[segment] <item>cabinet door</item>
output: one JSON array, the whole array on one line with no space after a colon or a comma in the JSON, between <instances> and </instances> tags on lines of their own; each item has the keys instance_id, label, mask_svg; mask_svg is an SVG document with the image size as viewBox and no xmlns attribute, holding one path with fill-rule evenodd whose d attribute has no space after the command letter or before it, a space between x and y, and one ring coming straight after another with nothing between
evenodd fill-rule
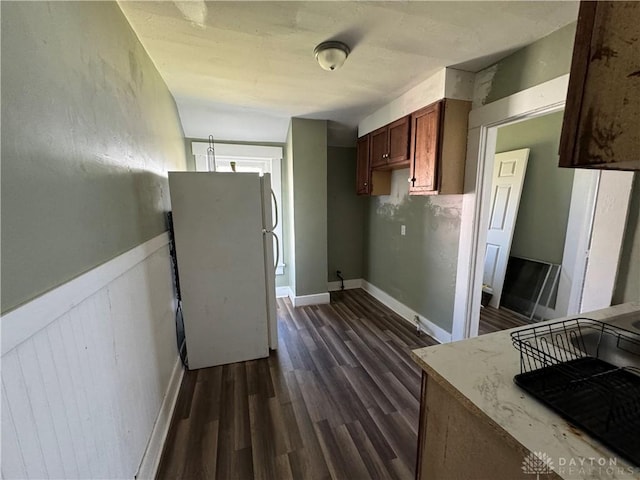
<instances>
[{"instance_id":1,"label":"cabinet door","mask_svg":"<svg viewBox=\"0 0 640 480\"><path fill-rule=\"evenodd\" d=\"M438 188L437 181L437 166L439 154L439 141L441 110L441 101L412 113L411 118L411 157L409 185L410 194L427 194L436 193Z\"/></svg>"},{"instance_id":2,"label":"cabinet door","mask_svg":"<svg viewBox=\"0 0 640 480\"><path fill-rule=\"evenodd\" d=\"M387 164L392 164L397 168L398 164L406 163L408 165L410 151L409 146L410 120L410 116L407 116L392 123L388 126L389 136L389 148L387 160Z\"/></svg>"},{"instance_id":3,"label":"cabinet door","mask_svg":"<svg viewBox=\"0 0 640 480\"><path fill-rule=\"evenodd\" d=\"M638 39L638 26L640 22L640 2L599 1L595 2L581 2L579 14L560 147L560 167L589 167L640 170L640 130L638 123L640 116L640 45Z\"/></svg>"},{"instance_id":4,"label":"cabinet door","mask_svg":"<svg viewBox=\"0 0 640 480\"><path fill-rule=\"evenodd\" d=\"M388 126L385 126L369 134L370 138L370 163L372 168L384 166L387 164L388 144Z\"/></svg>"},{"instance_id":5,"label":"cabinet door","mask_svg":"<svg viewBox=\"0 0 640 480\"><path fill-rule=\"evenodd\" d=\"M357 144L356 186L358 196L359 195L368 195L370 192L370 170L369 166L370 148L370 135L366 135L358 139Z\"/></svg>"}]
</instances>

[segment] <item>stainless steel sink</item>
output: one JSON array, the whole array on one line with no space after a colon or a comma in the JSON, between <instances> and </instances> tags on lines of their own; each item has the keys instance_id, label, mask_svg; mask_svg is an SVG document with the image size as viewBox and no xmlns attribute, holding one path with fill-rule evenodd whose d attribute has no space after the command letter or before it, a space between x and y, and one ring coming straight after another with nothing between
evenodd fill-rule
<instances>
[{"instance_id":1,"label":"stainless steel sink","mask_svg":"<svg viewBox=\"0 0 640 480\"><path fill-rule=\"evenodd\" d=\"M618 367L633 367L640 368L640 341L632 335L626 335L619 330L610 330L600 331L589 329L581 329L581 331L576 331L575 334L570 336L572 345L588 355L598 358Z\"/></svg>"},{"instance_id":2,"label":"stainless steel sink","mask_svg":"<svg viewBox=\"0 0 640 480\"><path fill-rule=\"evenodd\" d=\"M606 323L615 327L619 327L640 334L640 311L637 311L619 315L606 319Z\"/></svg>"},{"instance_id":3,"label":"stainless steel sink","mask_svg":"<svg viewBox=\"0 0 640 480\"><path fill-rule=\"evenodd\" d=\"M515 383L534 397L617 452L637 463L640 459L640 438L637 433L640 429L640 330L638 326L640 320L637 313L618 317L604 322L583 318L561 320L514 331L511 335L514 345L520 352L521 373L514 377Z\"/></svg>"},{"instance_id":4,"label":"stainless steel sink","mask_svg":"<svg viewBox=\"0 0 640 480\"><path fill-rule=\"evenodd\" d=\"M603 322L586 319L569 320L546 326L533 327L533 333L528 341L533 345L532 352L539 352L536 357L540 364L555 363L554 355L557 361L566 361L586 355L600 359L618 367L633 367L640 370L640 312L634 312L610 318Z\"/></svg>"}]
</instances>

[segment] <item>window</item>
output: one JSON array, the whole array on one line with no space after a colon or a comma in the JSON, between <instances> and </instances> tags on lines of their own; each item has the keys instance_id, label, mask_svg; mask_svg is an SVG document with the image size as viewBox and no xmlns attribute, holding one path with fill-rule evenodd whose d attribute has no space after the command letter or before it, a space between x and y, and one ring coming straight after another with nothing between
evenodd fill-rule
<instances>
[{"instance_id":1,"label":"window","mask_svg":"<svg viewBox=\"0 0 640 480\"><path fill-rule=\"evenodd\" d=\"M276 275L283 275L285 266L283 259L283 232L282 223L284 218L282 210L281 166L282 154L282 147L215 143L215 149L216 171L223 172L232 172L231 161L236 163L236 172L252 172L261 174L270 173L271 177L272 188L278 205L278 224L274 230L279 239L279 260L276 270ZM207 154L208 142L192 142L192 152L195 158L196 171L208 172ZM274 243L274 251L276 247Z\"/></svg>"}]
</instances>

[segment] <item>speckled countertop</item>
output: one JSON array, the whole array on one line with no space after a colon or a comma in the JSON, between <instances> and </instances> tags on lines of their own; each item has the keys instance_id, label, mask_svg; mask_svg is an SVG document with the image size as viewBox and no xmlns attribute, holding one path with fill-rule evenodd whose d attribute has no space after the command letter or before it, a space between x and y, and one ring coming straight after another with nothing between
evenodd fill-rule
<instances>
[{"instance_id":1,"label":"speckled countertop","mask_svg":"<svg viewBox=\"0 0 640 480\"><path fill-rule=\"evenodd\" d=\"M597 441L580 431L515 385L512 378L520 372L519 353L512 345L510 334L511 329L462 341L414 350L413 357L426 373L454 394L478 409L529 451L545 453L551 457L556 473L563 479L640 479L640 470L616 455ZM583 317L605 321L610 318L640 310L640 302L633 302L566 318Z\"/></svg>"}]
</instances>

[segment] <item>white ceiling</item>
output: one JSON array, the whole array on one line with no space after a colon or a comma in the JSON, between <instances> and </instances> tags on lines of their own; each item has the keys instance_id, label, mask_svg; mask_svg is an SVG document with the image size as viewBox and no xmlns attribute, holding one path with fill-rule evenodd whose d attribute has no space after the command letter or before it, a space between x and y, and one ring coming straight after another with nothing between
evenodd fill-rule
<instances>
[{"instance_id":1,"label":"white ceiling","mask_svg":"<svg viewBox=\"0 0 640 480\"><path fill-rule=\"evenodd\" d=\"M211 134L220 140L284 142L290 116L330 120L330 139L333 144L352 143L360 120L446 66L478 71L519 48L540 38L577 19L577 2L507 2L405 2L319 2L253 2L153 1L133 2L120 0L120 6L175 97L186 137L206 138ZM341 40L348 44L352 51L343 68L333 72L323 71L314 60L313 48L325 40Z\"/></svg>"}]
</instances>

